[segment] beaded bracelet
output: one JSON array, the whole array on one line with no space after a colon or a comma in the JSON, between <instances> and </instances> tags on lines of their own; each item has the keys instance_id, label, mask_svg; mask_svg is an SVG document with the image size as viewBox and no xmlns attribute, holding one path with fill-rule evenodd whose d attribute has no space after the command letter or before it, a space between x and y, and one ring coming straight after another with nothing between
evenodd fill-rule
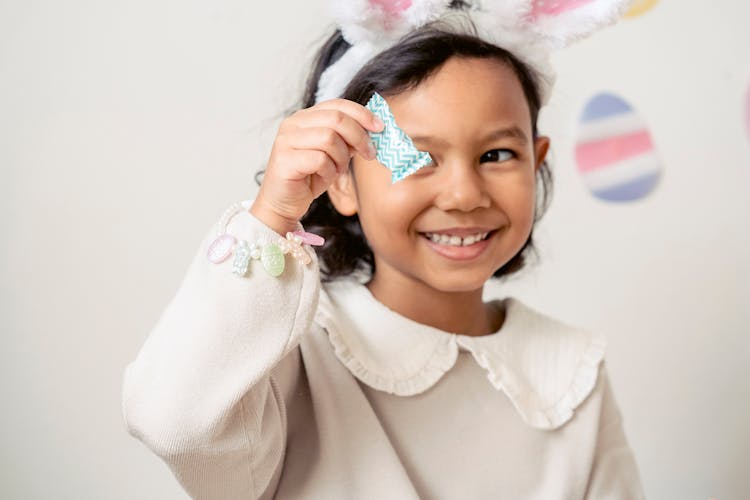
<instances>
[{"instance_id":1,"label":"beaded bracelet","mask_svg":"<svg viewBox=\"0 0 750 500\"><path fill-rule=\"evenodd\" d=\"M285 255L290 254L298 261L305 265L311 263L311 257L302 246L302 244L317 246L323 245L325 240L320 236L300 230L292 232L287 232L285 238L279 236L277 240L269 242L264 245L258 242L249 244L246 240L239 240L226 232L229 221L234 215L248 208L241 202L233 205L226 210L219 222L217 237L208 247L207 256L209 261L215 264L223 263L234 252L232 272L239 276L246 276L249 266L250 260L260 260L264 268L271 276L276 277L282 274L285 268Z\"/></svg>"}]
</instances>

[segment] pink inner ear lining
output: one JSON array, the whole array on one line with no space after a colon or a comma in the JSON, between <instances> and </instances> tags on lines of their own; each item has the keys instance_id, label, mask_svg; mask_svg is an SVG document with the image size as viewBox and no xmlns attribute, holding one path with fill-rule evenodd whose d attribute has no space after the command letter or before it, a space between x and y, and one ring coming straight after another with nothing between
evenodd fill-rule
<instances>
[{"instance_id":1,"label":"pink inner ear lining","mask_svg":"<svg viewBox=\"0 0 750 500\"><path fill-rule=\"evenodd\" d=\"M593 2L594 0L533 0L531 14L531 18L535 19L543 15L558 15L570 10L572 10Z\"/></svg>"},{"instance_id":2,"label":"pink inner ear lining","mask_svg":"<svg viewBox=\"0 0 750 500\"><path fill-rule=\"evenodd\" d=\"M412 0L369 0L369 3L374 6L379 6L385 13L388 17L393 18L400 17L400 14L408 9L412 4Z\"/></svg>"}]
</instances>

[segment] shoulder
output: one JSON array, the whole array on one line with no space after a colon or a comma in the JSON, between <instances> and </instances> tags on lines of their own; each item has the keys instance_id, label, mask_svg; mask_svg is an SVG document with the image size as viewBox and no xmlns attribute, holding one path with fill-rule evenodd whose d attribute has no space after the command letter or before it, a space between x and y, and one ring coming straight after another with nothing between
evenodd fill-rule
<instances>
[{"instance_id":1,"label":"shoulder","mask_svg":"<svg viewBox=\"0 0 750 500\"><path fill-rule=\"evenodd\" d=\"M606 340L602 334L559 320L530 306L515 298L506 298L506 322L501 330L507 333L504 337L509 348L513 349L523 358L526 354L533 363L526 367L531 370L537 361L552 363L562 369L574 370L576 366L583 364L598 364L603 358L606 345Z\"/></svg>"},{"instance_id":2,"label":"shoulder","mask_svg":"<svg viewBox=\"0 0 750 500\"><path fill-rule=\"evenodd\" d=\"M597 384L605 354L606 341L603 335L564 322L539 311L514 298L507 298L506 302L506 322L501 329L498 338L497 355L493 359L499 366L490 372L490 380L507 393L528 424L538 428L552 429L562 425L572 418L574 411L592 392Z\"/></svg>"}]
</instances>

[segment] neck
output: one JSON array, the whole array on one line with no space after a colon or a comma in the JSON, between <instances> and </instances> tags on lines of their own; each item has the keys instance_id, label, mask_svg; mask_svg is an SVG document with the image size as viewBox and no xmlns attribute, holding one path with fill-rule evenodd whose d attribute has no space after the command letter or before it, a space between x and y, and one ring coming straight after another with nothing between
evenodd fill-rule
<instances>
[{"instance_id":1,"label":"neck","mask_svg":"<svg viewBox=\"0 0 750 500\"><path fill-rule=\"evenodd\" d=\"M380 302L393 311L414 321L448 332L474 336L486 335L496 332L501 326L504 320L504 312L489 304L484 303L482 297L483 288L469 291L447 292L435 289L423 282L407 278L402 275L385 276L376 272L371 281L366 285L372 295Z\"/></svg>"}]
</instances>

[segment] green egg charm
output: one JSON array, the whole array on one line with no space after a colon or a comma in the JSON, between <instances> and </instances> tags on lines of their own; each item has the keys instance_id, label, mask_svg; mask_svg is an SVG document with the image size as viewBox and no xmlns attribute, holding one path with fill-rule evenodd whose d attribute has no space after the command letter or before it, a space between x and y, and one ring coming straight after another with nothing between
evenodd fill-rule
<instances>
[{"instance_id":1,"label":"green egg charm","mask_svg":"<svg viewBox=\"0 0 750 500\"><path fill-rule=\"evenodd\" d=\"M285 266L285 257L280 247L276 243L271 243L262 248L261 260L263 267L271 276L276 277L283 273Z\"/></svg>"}]
</instances>

